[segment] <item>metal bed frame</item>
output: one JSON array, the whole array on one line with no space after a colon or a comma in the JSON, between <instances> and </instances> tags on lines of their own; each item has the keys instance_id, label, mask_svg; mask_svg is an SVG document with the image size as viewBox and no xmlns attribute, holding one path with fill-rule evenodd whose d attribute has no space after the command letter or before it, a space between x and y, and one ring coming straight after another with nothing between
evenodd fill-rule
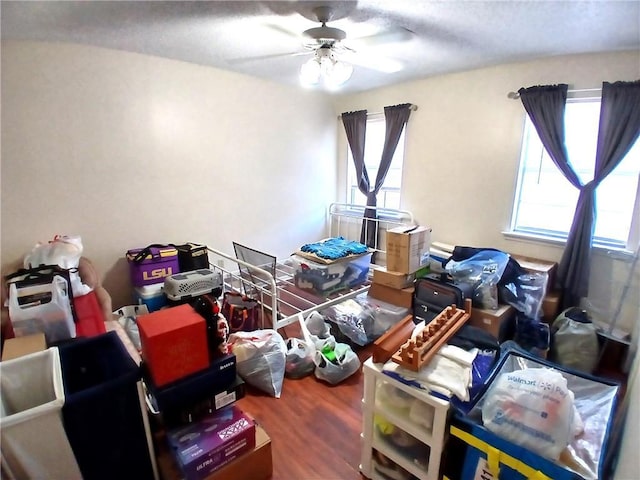
<instances>
[{"instance_id":1,"label":"metal bed frame","mask_svg":"<svg viewBox=\"0 0 640 480\"><path fill-rule=\"evenodd\" d=\"M236 257L212 248L208 248L209 265L212 270L221 272L223 279L223 291L230 291L248 294L259 301L263 328L272 328L277 330L297 322L300 314L304 319L312 312L327 308L368 290L373 269L384 266L386 262L385 239L384 233L390 228L415 224L413 215L410 211L377 207L367 207L376 210L378 218L369 220L365 228L374 225L380 228L376 244L372 248L372 261L368 278L364 284L323 297L306 290L296 287L294 280L295 268L287 259L275 263L275 276L271 265L253 265ZM329 237L341 236L349 240L360 241L360 234L365 212L365 206L338 203L331 203L327 212L329 232Z\"/></svg>"}]
</instances>

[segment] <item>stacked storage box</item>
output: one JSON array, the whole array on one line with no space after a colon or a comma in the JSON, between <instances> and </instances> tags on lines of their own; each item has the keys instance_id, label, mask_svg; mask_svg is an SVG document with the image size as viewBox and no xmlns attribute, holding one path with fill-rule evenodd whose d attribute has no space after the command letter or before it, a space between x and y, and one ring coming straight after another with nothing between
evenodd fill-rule
<instances>
[{"instance_id":1,"label":"stacked storage box","mask_svg":"<svg viewBox=\"0 0 640 480\"><path fill-rule=\"evenodd\" d=\"M170 425L188 421L199 412L205 410L217 410L231 403L244 394L244 385L236 377L236 360L234 355L225 352L212 343L216 340L210 338L211 332L207 325L207 320L189 304L182 304L138 317L138 321L143 363L142 367L146 385L151 394L153 407L161 414L164 423Z\"/></svg>"},{"instance_id":2,"label":"stacked storage box","mask_svg":"<svg viewBox=\"0 0 640 480\"><path fill-rule=\"evenodd\" d=\"M265 455L268 442L264 440L265 434L257 429L254 420L234 404L245 395L245 384L236 373L236 356L214 348L208 343L207 320L189 304L183 304L140 316L138 320L142 350L143 374L149 394L149 405L166 437L162 447L165 457L160 463L161 468L176 471L189 480L208 478L214 473L229 468L236 459L245 456ZM269 474L271 469L269 445Z\"/></svg>"},{"instance_id":3,"label":"stacked storage box","mask_svg":"<svg viewBox=\"0 0 640 480\"><path fill-rule=\"evenodd\" d=\"M151 245L145 248L132 249L126 252L126 256L129 266L130 278L133 289L134 303L139 304L145 304L150 312L158 310L165 306L167 301L163 291L163 284L165 277L179 272L178 250L172 245Z\"/></svg>"},{"instance_id":4,"label":"stacked storage box","mask_svg":"<svg viewBox=\"0 0 640 480\"><path fill-rule=\"evenodd\" d=\"M610 431L614 418L619 385L606 379L589 376L579 372L572 371L514 348L506 351L488 378L484 392L467 415L456 414L451 421L449 443L445 449L445 478L498 478L504 480L517 480L528 478L563 480L610 479L606 461L609 445ZM552 389L550 373L558 373L566 380L566 390L572 391L574 412L572 427L561 436L554 430L546 430L549 426L554 427L571 416L557 417L560 407L556 388ZM499 381L510 388L509 398L498 400L496 396L490 396L491 389ZM511 431L514 437L507 439L504 433L498 434L483 423L483 419ZM562 450L557 459L540 452L546 447ZM524 381L523 371L529 373ZM560 439L566 439L566 448Z\"/></svg>"},{"instance_id":5,"label":"stacked storage box","mask_svg":"<svg viewBox=\"0 0 640 480\"><path fill-rule=\"evenodd\" d=\"M156 311L168 305L183 303L197 294L213 293L216 298L221 294L221 283L220 274L212 272L209 268L208 251L206 246L193 243L187 243L182 245L151 245L143 249L132 249L127 252L127 258L129 265L134 300L135 304L145 304L150 312ZM173 280L172 287L189 288L189 291L173 291L172 297L167 294L167 280ZM176 276L181 274L186 275L192 274L188 283L186 277L178 280ZM213 284L210 288L203 288L205 282L207 287ZM178 286L176 281L182 282Z\"/></svg>"},{"instance_id":6,"label":"stacked storage box","mask_svg":"<svg viewBox=\"0 0 640 480\"><path fill-rule=\"evenodd\" d=\"M386 269L374 269L372 284L369 291L369 295L377 299L402 307L411 308L414 289L413 284L415 278L428 270L431 239L431 228L424 226L417 226L413 227L398 227L386 231Z\"/></svg>"}]
</instances>

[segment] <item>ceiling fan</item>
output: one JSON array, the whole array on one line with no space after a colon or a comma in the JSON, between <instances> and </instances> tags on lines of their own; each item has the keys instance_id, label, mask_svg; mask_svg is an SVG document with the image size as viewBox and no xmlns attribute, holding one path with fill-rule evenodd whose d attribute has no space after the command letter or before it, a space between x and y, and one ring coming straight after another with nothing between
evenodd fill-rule
<instances>
[{"instance_id":1,"label":"ceiling fan","mask_svg":"<svg viewBox=\"0 0 640 480\"><path fill-rule=\"evenodd\" d=\"M303 31L301 36L276 25L270 25L271 27L301 40L304 51L247 58L233 60L234 63L288 56L313 55L310 59L303 64L300 69L300 81L306 85L314 85L321 82L330 87L337 87L349 79L355 65L386 73L393 73L401 70L404 66L399 61L376 54L372 55L366 52L367 48L376 47L387 43L400 42L410 40L414 34L409 30L401 27L385 31L374 35L347 40L347 34L344 30L326 25L333 18L334 12L332 6L316 6L312 11L320 25Z\"/></svg>"}]
</instances>

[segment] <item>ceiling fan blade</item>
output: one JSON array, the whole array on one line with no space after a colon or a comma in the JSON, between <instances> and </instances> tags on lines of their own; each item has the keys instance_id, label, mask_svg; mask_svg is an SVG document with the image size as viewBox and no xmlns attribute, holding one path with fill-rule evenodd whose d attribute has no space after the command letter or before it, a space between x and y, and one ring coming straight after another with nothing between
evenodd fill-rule
<instances>
[{"instance_id":1,"label":"ceiling fan blade","mask_svg":"<svg viewBox=\"0 0 640 480\"><path fill-rule=\"evenodd\" d=\"M277 58L298 56L310 54L314 52L308 51L303 52L295 52L285 53L271 54L258 56L227 59L226 62L231 65L247 63L264 60L272 59Z\"/></svg>"},{"instance_id":2,"label":"ceiling fan blade","mask_svg":"<svg viewBox=\"0 0 640 480\"><path fill-rule=\"evenodd\" d=\"M403 27L397 27L380 32L380 33L368 36L349 39L349 43L354 45L356 48L361 47L372 47L394 43L399 43L409 41L415 37L415 33L410 30Z\"/></svg>"},{"instance_id":3,"label":"ceiling fan blade","mask_svg":"<svg viewBox=\"0 0 640 480\"><path fill-rule=\"evenodd\" d=\"M297 32L292 31L286 28L274 23L269 23L265 25L265 26L273 30L294 38L298 39L299 40L303 37Z\"/></svg>"},{"instance_id":4,"label":"ceiling fan blade","mask_svg":"<svg viewBox=\"0 0 640 480\"><path fill-rule=\"evenodd\" d=\"M373 70L385 73L394 73L404 69L404 64L397 60L386 57L378 56L380 55L367 54L360 52L344 52L339 55L339 59L349 63Z\"/></svg>"}]
</instances>

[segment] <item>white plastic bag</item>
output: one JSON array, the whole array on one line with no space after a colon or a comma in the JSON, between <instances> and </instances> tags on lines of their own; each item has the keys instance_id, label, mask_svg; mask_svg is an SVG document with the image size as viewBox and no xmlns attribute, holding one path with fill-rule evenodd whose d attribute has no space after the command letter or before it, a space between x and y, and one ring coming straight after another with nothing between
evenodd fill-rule
<instances>
[{"instance_id":1,"label":"white plastic bag","mask_svg":"<svg viewBox=\"0 0 640 480\"><path fill-rule=\"evenodd\" d=\"M359 370L361 364L358 357L349 345L335 341L335 337L329 333L329 325L324 321L324 317L316 312L312 312L304 321L300 314L298 318L303 336L308 344L314 346L315 377L333 385L341 382Z\"/></svg>"},{"instance_id":2,"label":"white plastic bag","mask_svg":"<svg viewBox=\"0 0 640 480\"><path fill-rule=\"evenodd\" d=\"M288 338L286 342L287 349L285 371L285 376L289 378L301 378L313 372L315 367L314 359L315 353L315 347L307 342L297 338Z\"/></svg>"},{"instance_id":3,"label":"white plastic bag","mask_svg":"<svg viewBox=\"0 0 640 480\"><path fill-rule=\"evenodd\" d=\"M118 322L123 328L125 332L138 351L141 351L141 344L138 326L137 323L137 317L144 315L149 313L147 306L143 303L138 305L132 305L124 306L112 313L118 317Z\"/></svg>"},{"instance_id":4,"label":"white plastic bag","mask_svg":"<svg viewBox=\"0 0 640 480\"><path fill-rule=\"evenodd\" d=\"M286 355L286 345L281 335L273 329L265 329L248 332L240 331L232 333L229 337L228 342L231 347L231 351L236 357L236 366L238 375L249 384L277 398L281 395L285 371Z\"/></svg>"},{"instance_id":5,"label":"white plastic bag","mask_svg":"<svg viewBox=\"0 0 640 480\"><path fill-rule=\"evenodd\" d=\"M482 419L485 427L489 430L503 438L552 460L557 460L561 453L581 430L579 416L574 406L574 394L567 386L567 380L558 370L546 368L529 368L500 374L494 381L485 398L482 409Z\"/></svg>"},{"instance_id":6,"label":"white plastic bag","mask_svg":"<svg viewBox=\"0 0 640 480\"><path fill-rule=\"evenodd\" d=\"M361 364L357 355L348 344L336 343L332 349L328 347L321 350L316 350L315 357L315 374L317 378L333 385L341 382L358 371Z\"/></svg>"},{"instance_id":7,"label":"white plastic bag","mask_svg":"<svg viewBox=\"0 0 640 480\"><path fill-rule=\"evenodd\" d=\"M65 269L77 268L83 251L82 241L80 236L61 235L56 235L53 240L46 243L38 242L34 247L30 253L25 256L24 263L25 268L37 267L41 265L57 265Z\"/></svg>"}]
</instances>

